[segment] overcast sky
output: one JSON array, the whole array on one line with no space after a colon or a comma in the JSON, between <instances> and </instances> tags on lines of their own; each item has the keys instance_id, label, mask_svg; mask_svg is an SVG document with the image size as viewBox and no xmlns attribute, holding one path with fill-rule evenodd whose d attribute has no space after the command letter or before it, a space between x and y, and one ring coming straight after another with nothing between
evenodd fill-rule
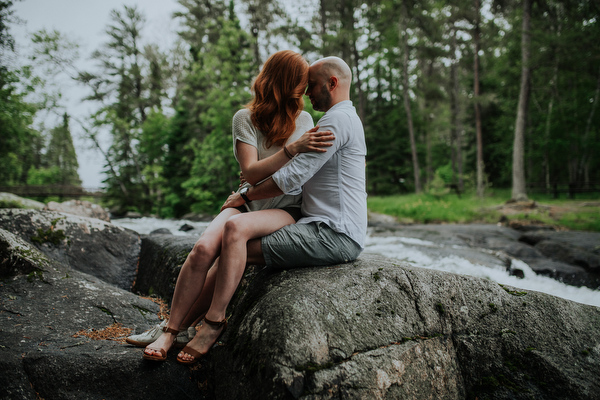
<instances>
[{"instance_id":1,"label":"overcast sky","mask_svg":"<svg viewBox=\"0 0 600 400\"><path fill-rule=\"evenodd\" d=\"M131 6L136 5L145 15L147 20L143 38L164 48L168 48L175 38L176 24L170 19L173 12L182 8L175 0L23 0L14 2L15 16L24 21L22 25L12 26L11 31L16 41L17 48L21 53L25 53L30 34L41 29L58 30L80 45L81 64L89 60L91 53L108 39L104 31L109 21L109 14L112 9L122 10L124 5ZM101 173L103 161L99 154L85 149L90 146L81 139L81 133L74 125L72 131L80 165L79 172L84 187L99 187L103 178ZM70 82L63 90L67 101L68 111L73 114L88 115L87 111L81 103L81 98L86 92Z\"/></svg>"}]
</instances>

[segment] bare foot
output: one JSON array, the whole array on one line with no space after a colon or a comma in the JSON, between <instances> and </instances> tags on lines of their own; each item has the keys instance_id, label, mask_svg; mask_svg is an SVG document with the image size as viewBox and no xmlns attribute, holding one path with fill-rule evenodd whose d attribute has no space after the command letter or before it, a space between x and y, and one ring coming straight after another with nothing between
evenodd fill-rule
<instances>
[{"instance_id":1,"label":"bare foot","mask_svg":"<svg viewBox=\"0 0 600 400\"><path fill-rule=\"evenodd\" d=\"M186 346L187 347L191 348L201 354L207 353L213 345L214 345L225 328L225 325L221 326L213 326L207 323L203 323L194 337ZM182 350L177 357L184 361L190 361L194 360L194 356L187 353Z\"/></svg>"},{"instance_id":2,"label":"bare foot","mask_svg":"<svg viewBox=\"0 0 600 400\"><path fill-rule=\"evenodd\" d=\"M163 349L166 355L169 350L173 344L176 337L176 335L167 332L163 332L159 338L155 341L147 346L144 350L144 354L151 356L160 357L161 355L161 349Z\"/></svg>"}]
</instances>

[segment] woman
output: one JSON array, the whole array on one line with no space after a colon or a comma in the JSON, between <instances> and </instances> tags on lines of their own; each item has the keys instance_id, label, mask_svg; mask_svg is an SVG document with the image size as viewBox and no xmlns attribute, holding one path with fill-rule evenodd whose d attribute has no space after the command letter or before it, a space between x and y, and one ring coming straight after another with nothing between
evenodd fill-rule
<instances>
[{"instance_id":1,"label":"woman","mask_svg":"<svg viewBox=\"0 0 600 400\"><path fill-rule=\"evenodd\" d=\"M234 153L247 183L254 185L267 178L284 165L297 153L311 151L326 151L322 147L329 146L333 137L330 132L316 132L309 114L303 111L303 97L308 81L308 63L297 53L290 51L282 51L272 55L266 62L253 85L254 98L246 108L237 112L233 119ZM273 232L286 225L295 223L300 217L299 196L283 196L273 199L248 203L237 209L224 209L208 226L188 256L179 274L172 302L170 318L161 336L144 350L144 358L152 360L164 360L180 329L200 314L205 313L212 301L212 290L235 291L235 287L219 287L218 277L223 261L228 266L227 271L236 271L240 278L235 281L237 286L245 268L245 247L237 259L221 260L211 268L220 253L224 235L240 234L249 239L263 236ZM215 321L205 317L204 322L195 338L179 354L178 361L186 364L194 362L214 344L226 326L225 318ZM222 309L222 304L216 307Z\"/></svg>"}]
</instances>

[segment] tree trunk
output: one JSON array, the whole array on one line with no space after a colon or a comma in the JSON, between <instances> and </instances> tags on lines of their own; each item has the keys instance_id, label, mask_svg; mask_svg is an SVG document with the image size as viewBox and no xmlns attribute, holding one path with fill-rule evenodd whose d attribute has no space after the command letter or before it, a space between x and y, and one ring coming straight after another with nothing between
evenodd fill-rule
<instances>
[{"instance_id":1,"label":"tree trunk","mask_svg":"<svg viewBox=\"0 0 600 400\"><path fill-rule=\"evenodd\" d=\"M365 97L364 92L362 87L363 83L360 76L360 56L356 44L356 21L354 17L354 10L353 5L350 13L351 25L350 36L351 34L351 42L350 44L354 62L353 61L355 72L354 70L355 82L355 88L358 98L357 104L358 114L361 120L364 124L365 118Z\"/></svg>"},{"instance_id":2,"label":"tree trunk","mask_svg":"<svg viewBox=\"0 0 600 400\"><path fill-rule=\"evenodd\" d=\"M531 0L524 0L523 5L522 42L522 66L520 90L515 130L513 150L513 174L512 199L518 201L527 200L524 161L524 138L526 126L528 108L530 89L530 45L531 39L530 34Z\"/></svg>"},{"instance_id":3,"label":"tree trunk","mask_svg":"<svg viewBox=\"0 0 600 400\"><path fill-rule=\"evenodd\" d=\"M548 194L551 189L551 183L550 160L549 154L550 134L550 130L554 105L554 100L557 92L556 88L558 79L558 73L559 57L558 52L555 52L555 61L553 71L553 76L550 82L550 88L551 92L548 104L547 111L544 139L544 175L546 191Z\"/></svg>"},{"instance_id":4,"label":"tree trunk","mask_svg":"<svg viewBox=\"0 0 600 400\"><path fill-rule=\"evenodd\" d=\"M452 62L450 68L450 114L451 124L450 141L451 159L452 179L452 183L456 185L457 179L457 166L458 162L457 157L456 141L458 134L458 130L457 126L458 120L458 95L457 90L458 86L457 82L458 76L457 71L456 46L457 48L456 29L453 27L451 35L452 35L451 46Z\"/></svg>"},{"instance_id":5,"label":"tree trunk","mask_svg":"<svg viewBox=\"0 0 600 400\"><path fill-rule=\"evenodd\" d=\"M475 49L474 54L474 94L475 100L474 104L475 112L476 137L477 147L477 164L476 168L477 172L477 195L481 198L484 194L484 168L483 155L482 132L481 114L479 100L480 93L479 90L479 60L480 38L480 0L475 0L476 20L474 30L474 45Z\"/></svg>"},{"instance_id":6,"label":"tree trunk","mask_svg":"<svg viewBox=\"0 0 600 400\"><path fill-rule=\"evenodd\" d=\"M421 96L420 98L421 110L420 111L426 121L424 134L425 138L425 182L424 184L426 188L433 180L434 178L432 147L432 130L433 114L428 111L429 104L427 100L426 96ZM421 65L420 69L423 73L426 82L430 82L433 80L434 66L433 62L428 63L426 59L421 58L419 62ZM423 79L419 79L419 83L423 83Z\"/></svg>"},{"instance_id":7,"label":"tree trunk","mask_svg":"<svg viewBox=\"0 0 600 400\"><path fill-rule=\"evenodd\" d=\"M586 126L582 140L582 144L583 152L580 162L578 170L578 176L582 177L585 187L589 187L589 173L587 176L585 173L585 168L588 167L589 169L589 162L591 158L591 154L589 142L590 140L590 133L592 129L592 123L597 106L600 99L600 67L598 72L596 88L593 100L592 98L591 108L586 124Z\"/></svg>"},{"instance_id":8,"label":"tree trunk","mask_svg":"<svg viewBox=\"0 0 600 400\"><path fill-rule=\"evenodd\" d=\"M452 32L452 42L451 40L453 58L451 66L451 87L450 91L451 113L451 148L452 160L453 184L458 184L458 188L462 192L464 188L463 173L462 150L462 142L461 138L462 130L462 124L460 114L460 86L458 70L459 68L459 61L456 56L457 47L457 30L455 27Z\"/></svg>"},{"instance_id":9,"label":"tree trunk","mask_svg":"<svg viewBox=\"0 0 600 400\"><path fill-rule=\"evenodd\" d=\"M420 178L420 172L414 131L410 101L409 88L409 53L408 40L404 24L401 23L400 28L400 35L403 46L403 86L404 108L407 118L410 141L415 184L415 193L420 194L422 190ZM403 8L404 15L406 15L406 7Z\"/></svg>"},{"instance_id":10,"label":"tree trunk","mask_svg":"<svg viewBox=\"0 0 600 400\"><path fill-rule=\"evenodd\" d=\"M327 19L325 5L325 0L321 0L319 4L320 4L319 13L320 11L320 19L321 39L324 40L326 34L327 28Z\"/></svg>"},{"instance_id":11,"label":"tree trunk","mask_svg":"<svg viewBox=\"0 0 600 400\"><path fill-rule=\"evenodd\" d=\"M552 178L551 163L549 149L551 138L551 134L550 129L552 125L552 119L554 108L554 100L558 98L558 76L560 61L560 53L555 45L553 50L554 57L554 61L552 77L549 86L550 92L547 110L546 123L544 137L544 152L543 156L544 168L544 180L546 191L546 193L551 193L552 187ZM557 5L557 12L555 32L555 36L560 36L562 31L562 9L561 5Z\"/></svg>"},{"instance_id":12,"label":"tree trunk","mask_svg":"<svg viewBox=\"0 0 600 400\"><path fill-rule=\"evenodd\" d=\"M354 71L356 83L355 86L358 93L358 114L361 120L364 124L365 118L365 97L364 92L362 88L363 85L360 76L359 64L360 60L358 51L356 45L355 39L354 38L352 46L354 55L355 73Z\"/></svg>"}]
</instances>

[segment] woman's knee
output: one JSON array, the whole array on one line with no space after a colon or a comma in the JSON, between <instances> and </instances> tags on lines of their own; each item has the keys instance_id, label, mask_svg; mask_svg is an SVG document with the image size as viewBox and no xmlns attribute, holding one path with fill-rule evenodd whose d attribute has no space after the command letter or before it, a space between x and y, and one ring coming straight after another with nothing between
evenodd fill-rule
<instances>
[{"instance_id":1,"label":"woman's knee","mask_svg":"<svg viewBox=\"0 0 600 400\"><path fill-rule=\"evenodd\" d=\"M219 250L218 245L215 241L202 239L197 241L188 256L188 259L194 264L202 263L203 261L212 263L217 256Z\"/></svg>"},{"instance_id":2,"label":"woman's knee","mask_svg":"<svg viewBox=\"0 0 600 400\"><path fill-rule=\"evenodd\" d=\"M223 237L223 242L230 242L240 240L248 240L248 230L243 218L239 218L244 215L235 215L229 218L226 222L224 226Z\"/></svg>"}]
</instances>

